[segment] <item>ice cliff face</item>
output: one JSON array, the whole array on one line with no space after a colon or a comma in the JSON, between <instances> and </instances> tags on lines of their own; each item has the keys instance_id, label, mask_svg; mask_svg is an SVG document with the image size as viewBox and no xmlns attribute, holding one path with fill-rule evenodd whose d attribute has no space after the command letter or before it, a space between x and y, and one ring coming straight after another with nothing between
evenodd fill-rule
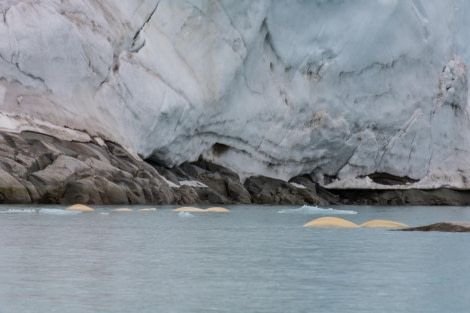
<instances>
[{"instance_id":1,"label":"ice cliff face","mask_svg":"<svg viewBox=\"0 0 470 313\"><path fill-rule=\"evenodd\" d=\"M231 168L245 177L259 174L286 179L299 174L310 173L318 182L337 187L383 188L370 179L374 173L386 173L417 182L408 186L426 187L451 186L461 188L470 188L468 81L467 65L470 61L470 1L414 0L327 1L211 0L127 0L121 1L101 0L67 1L5 0L0 3L0 128L15 131L32 129L75 140L109 139L120 143L144 158L151 158L169 167L201 157Z\"/></svg>"}]
</instances>

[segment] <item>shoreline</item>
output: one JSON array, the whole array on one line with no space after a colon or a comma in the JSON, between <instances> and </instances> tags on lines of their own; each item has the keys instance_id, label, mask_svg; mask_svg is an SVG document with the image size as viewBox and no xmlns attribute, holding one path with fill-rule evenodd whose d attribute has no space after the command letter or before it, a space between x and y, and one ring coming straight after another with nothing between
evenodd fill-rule
<instances>
[{"instance_id":1,"label":"shoreline","mask_svg":"<svg viewBox=\"0 0 470 313\"><path fill-rule=\"evenodd\" d=\"M450 188L424 189L370 189L328 189L311 180L307 174L292 178L289 182L262 176L251 176L242 183L238 174L224 167L202 160L170 168L138 159L116 143L107 141L99 142L82 142L62 140L51 136L35 132L26 131L20 133L0 132L0 204L101 204L105 205L174 204L224 204L321 205L349 204L364 205L442 205L447 206L470 205L470 190L458 190Z\"/></svg>"}]
</instances>

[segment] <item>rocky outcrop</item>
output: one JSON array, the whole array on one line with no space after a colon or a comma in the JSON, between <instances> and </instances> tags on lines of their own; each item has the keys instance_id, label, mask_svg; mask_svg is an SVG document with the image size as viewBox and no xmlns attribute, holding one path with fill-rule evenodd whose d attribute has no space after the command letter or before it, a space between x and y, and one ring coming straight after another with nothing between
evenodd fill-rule
<instances>
[{"instance_id":1,"label":"rocky outcrop","mask_svg":"<svg viewBox=\"0 0 470 313\"><path fill-rule=\"evenodd\" d=\"M187 163L171 168L142 160L114 142L96 140L88 142L69 141L34 132L10 133L0 131L0 203L89 204L283 204L297 205L310 204L322 205L335 204L392 205L470 205L470 191L446 189L442 188L433 190L401 189L378 190L368 189L326 189L315 182L309 174L292 178L289 182L264 176L254 176L246 178L243 182L237 173L222 166L200 159L196 162Z\"/></svg>"},{"instance_id":2,"label":"rocky outcrop","mask_svg":"<svg viewBox=\"0 0 470 313\"><path fill-rule=\"evenodd\" d=\"M261 204L325 204L331 201L322 198L317 192L316 184L309 179L300 177L291 182L287 182L277 179L261 176L248 177L242 185L238 174L224 167L202 160L192 163L185 163L180 166L169 169L158 165L154 165L161 175L176 184L193 191L192 199L194 203L231 203L248 204L252 203ZM322 189L325 195L330 194Z\"/></svg>"},{"instance_id":3,"label":"rocky outcrop","mask_svg":"<svg viewBox=\"0 0 470 313\"><path fill-rule=\"evenodd\" d=\"M191 199L191 201L181 201L185 203L240 203L247 204L251 203L251 196L241 183L238 174L226 168L200 160L194 163L185 163L178 167L168 168L150 162L157 170L160 174L179 187L183 198Z\"/></svg>"},{"instance_id":4,"label":"rocky outcrop","mask_svg":"<svg viewBox=\"0 0 470 313\"><path fill-rule=\"evenodd\" d=\"M31 132L16 133L0 133L0 203L40 203L55 204L59 203L118 204L170 203L176 201L179 196L152 167L145 162L135 158L119 146L111 142L89 143L66 141L42 134Z\"/></svg>"},{"instance_id":5,"label":"rocky outcrop","mask_svg":"<svg viewBox=\"0 0 470 313\"><path fill-rule=\"evenodd\" d=\"M460 190L447 188L429 189L400 189L395 189L382 190L366 189L329 189L330 192L338 196L340 203L351 205L353 204L358 205L470 205L470 190Z\"/></svg>"},{"instance_id":6,"label":"rocky outcrop","mask_svg":"<svg viewBox=\"0 0 470 313\"><path fill-rule=\"evenodd\" d=\"M207 203L218 204L252 203L275 204L300 204L309 203L313 204L328 203L317 195L315 185L310 181L298 178L297 183L290 183L265 177L252 177L242 184L238 174L224 167L202 160L192 163L185 163L178 167L168 168L141 160L113 142L102 141L90 142L67 141L35 132L12 133L4 132L0 134L0 203L89 204L181 204Z\"/></svg>"},{"instance_id":7,"label":"rocky outcrop","mask_svg":"<svg viewBox=\"0 0 470 313\"><path fill-rule=\"evenodd\" d=\"M251 195L254 203L263 204L269 203L274 204L297 204L301 205L306 203L321 204L327 204L328 201L321 198L317 195L315 184L302 185L297 183L291 183L276 179L263 176L255 176L249 178L245 181L244 185Z\"/></svg>"},{"instance_id":8,"label":"rocky outcrop","mask_svg":"<svg viewBox=\"0 0 470 313\"><path fill-rule=\"evenodd\" d=\"M398 229L396 230L403 231L427 231L450 232L470 232L470 222L440 222L434 224L422 226L408 228L404 228Z\"/></svg>"}]
</instances>

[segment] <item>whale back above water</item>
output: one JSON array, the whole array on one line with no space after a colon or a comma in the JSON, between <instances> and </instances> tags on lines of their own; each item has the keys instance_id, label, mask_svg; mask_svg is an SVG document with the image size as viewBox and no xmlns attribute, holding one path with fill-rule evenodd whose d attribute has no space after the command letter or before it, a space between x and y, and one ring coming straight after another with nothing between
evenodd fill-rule
<instances>
[{"instance_id":1,"label":"whale back above water","mask_svg":"<svg viewBox=\"0 0 470 313\"><path fill-rule=\"evenodd\" d=\"M335 217L329 217L322 217L311 221L304 225L304 227L332 227L351 228L359 228L359 225L347 220Z\"/></svg>"}]
</instances>

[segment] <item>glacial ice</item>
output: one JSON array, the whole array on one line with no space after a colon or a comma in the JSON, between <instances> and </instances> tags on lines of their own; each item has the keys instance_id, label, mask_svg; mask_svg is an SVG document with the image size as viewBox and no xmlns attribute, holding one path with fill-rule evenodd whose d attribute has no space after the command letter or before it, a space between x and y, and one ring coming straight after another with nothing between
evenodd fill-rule
<instances>
[{"instance_id":1,"label":"glacial ice","mask_svg":"<svg viewBox=\"0 0 470 313\"><path fill-rule=\"evenodd\" d=\"M312 206L304 205L302 207L295 209L285 209L278 211L278 213L283 214L297 214L320 215L349 215L356 214L359 212L352 210L347 210L328 208L321 208L316 206Z\"/></svg>"},{"instance_id":2,"label":"glacial ice","mask_svg":"<svg viewBox=\"0 0 470 313\"><path fill-rule=\"evenodd\" d=\"M76 215L82 213L79 211L69 211L61 209L45 208L41 208L38 212L39 214L52 215L58 215L63 216Z\"/></svg>"},{"instance_id":3,"label":"glacial ice","mask_svg":"<svg viewBox=\"0 0 470 313\"><path fill-rule=\"evenodd\" d=\"M135 154L169 166L204 158L235 170L243 178L253 175L264 175L287 180L296 175L308 173L319 182L335 188L390 188L368 179L370 174L383 173L410 178L418 182L392 188L470 187L468 80L470 12L470 2L464 0L446 1L434 0L300 1L240 0L131 0L119 1L103 0L63 1L5 0L0 3L0 104L0 129L13 131L32 130L51 134L65 139L85 141L107 139L119 143Z\"/></svg>"}]
</instances>

